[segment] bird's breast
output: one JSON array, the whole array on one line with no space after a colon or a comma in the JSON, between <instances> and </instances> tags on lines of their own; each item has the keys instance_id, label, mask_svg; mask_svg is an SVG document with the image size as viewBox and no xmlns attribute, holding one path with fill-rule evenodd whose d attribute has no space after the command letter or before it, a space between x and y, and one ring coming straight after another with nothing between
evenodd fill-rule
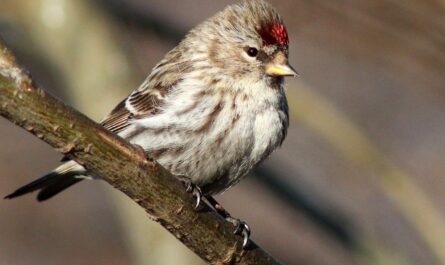
<instances>
[{"instance_id":1,"label":"bird's breast","mask_svg":"<svg viewBox=\"0 0 445 265\"><path fill-rule=\"evenodd\" d=\"M160 164L164 166L174 174L189 176L194 183L204 188L205 192L212 194L220 192L235 184L257 164L270 154L281 142L284 136L287 116L279 97L273 94L255 98L241 92L233 93L218 91L196 90L182 91L172 96L162 108L160 113L139 122L138 126L144 128L131 142L143 146L145 150L153 154Z\"/></svg>"}]
</instances>

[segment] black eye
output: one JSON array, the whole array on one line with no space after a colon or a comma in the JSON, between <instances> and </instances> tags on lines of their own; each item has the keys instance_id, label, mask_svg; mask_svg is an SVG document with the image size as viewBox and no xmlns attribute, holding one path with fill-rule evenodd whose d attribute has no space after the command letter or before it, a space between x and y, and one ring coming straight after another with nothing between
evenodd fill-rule
<instances>
[{"instance_id":1,"label":"black eye","mask_svg":"<svg viewBox=\"0 0 445 265\"><path fill-rule=\"evenodd\" d=\"M247 54L251 57L256 57L258 54L258 50L256 48L250 47L247 49Z\"/></svg>"}]
</instances>

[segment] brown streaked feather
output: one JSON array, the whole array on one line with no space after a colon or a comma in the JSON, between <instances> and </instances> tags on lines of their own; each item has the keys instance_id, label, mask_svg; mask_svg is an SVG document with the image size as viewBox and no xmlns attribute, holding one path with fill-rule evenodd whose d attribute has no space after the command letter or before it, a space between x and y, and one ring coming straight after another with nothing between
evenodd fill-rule
<instances>
[{"instance_id":1,"label":"brown streaked feather","mask_svg":"<svg viewBox=\"0 0 445 265\"><path fill-rule=\"evenodd\" d=\"M166 89L158 89L154 90L146 89L145 90L137 91L133 92L129 97L124 100L119 104L116 107L101 123L102 126L112 132L117 133L122 131L127 128L131 119L145 117L156 114L157 109L162 103L162 99L159 98L159 95L162 96L161 91L164 91ZM130 109L127 107L130 106Z\"/></svg>"},{"instance_id":2,"label":"brown streaked feather","mask_svg":"<svg viewBox=\"0 0 445 265\"><path fill-rule=\"evenodd\" d=\"M134 93L128 98L127 103L128 104L132 107L134 116L135 115L142 116L150 115L148 114L153 114L155 111L157 106L161 103L159 97L153 93L149 93L152 91L138 91Z\"/></svg>"},{"instance_id":3,"label":"brown streaked feather","mask_svg":"<svg viewBox=\"0 0 445 265\"><path fill-rule=\"evenodd\" d=\"M108 130L115 133L118 133L124 129L128 126L128 121L131 115L131 114L126 107L126 99L125 99L115 107L111 113L103 120L102 119L101 125Z\"/></svg>"},{"instance_id":4,"label":"brown streaked feather","mask_svg":"<svg viewBox=\"0 0 445 265\"><path fill-rule=\"evenodd\" d=\"M153 70L153 72L143 84L142 86L137 89L125 100L120 103L101 123L105 128L117 134L127 128L131 119L143 118L156 114L159 108L163 103L163 99L170 89L182 80L183 75L191 71L192 69L190 61L181 61L182 54L177 47L169 52L166 56ZM164 78L167 74L169 78Z\"/></svg>"},{"instance_id":5,"label":"brown streaked feather","mask_svg":"<svg viewBox=\"0 0 445 265\"><path fill-rule=\"evenodd\" d=\"M224 107L224 101L221 100L214 108L212 112L209 115L205 123L200 127L195 130L194 131L194 132L199 133L207 132L210 128L216 118L223 109Z\"/></svg>"}]
</instances>

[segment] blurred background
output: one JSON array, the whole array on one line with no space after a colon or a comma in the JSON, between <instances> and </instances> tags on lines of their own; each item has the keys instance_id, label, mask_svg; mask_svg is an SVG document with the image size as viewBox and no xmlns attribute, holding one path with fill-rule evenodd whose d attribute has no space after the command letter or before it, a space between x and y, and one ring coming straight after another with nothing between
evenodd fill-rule
<instances>
[{"instance_id":1,"label":"blurred background","mask_svg":"<svg viewBox=\"0 0 445 265\"><path fill-rule=\"evenodd\" d=\"M270 0L285 19L291 38L291 62L301 74L301 78L287 80L292 124L284 146L246 180L217 198L233 215L248 222L253 231L252 238L284 264L327 265L371 264L394 265L445 265L445 65L445 0ZM99 120L141 82L157 61L178 42L189 29L234 1L185 0L181 1L139 0L0 0L0 36L15 52L40 85L95 120ZM112 264L204 264L198 258L158 225L148 220L143 210L104 182L83 182L45 203L37 203L32 195L10 201L0 201L0 264ZM0 118L0 195L5 195L57 166L61 156L47 145L5 120Z\"/></svg>"}]
</instances>

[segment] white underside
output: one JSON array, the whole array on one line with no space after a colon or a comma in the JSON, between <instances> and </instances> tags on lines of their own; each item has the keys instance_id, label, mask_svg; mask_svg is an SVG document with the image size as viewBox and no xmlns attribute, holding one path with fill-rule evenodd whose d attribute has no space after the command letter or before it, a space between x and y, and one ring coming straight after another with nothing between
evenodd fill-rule
<instances>
[{"instance_id":1,"label":"white underside","mask_svg":"<svg viewBox=\"0 0 445 265\"><path fill-rule=\"evenodd\" d=\"M195 103L202 87L208 86L204 81L198 86L196 80L186 79L173 88L166 98L161 111L154 115L142 119L132 120L130 125L118 135L142 147L149 153L153 151L165 148L184 148L180 155L174 154L159 157L158 162L176 175L184 175L190 177L193 183L202 186L217 181L222 182L212 193L221 192L235 184L256 165L280 145L284 136L283 126L287 126L286 104L283 89L271 89L261 82L254 86L238 83L241 92L236 97L235 103L237 107L233 110L234 93L218 93L201 97L198 104ZM222 103L222 107L209 129L203 133L193 132L198 128L202 127L206 122L210 113L215 109L216 105ZM82 171L83 167L72 161L60 166L57 171L71 170ZM160 134L154 133L157 129L170 128L164 133ZM223 141L218 145L217 139L221 138L222 134L226 134ZM132 135L134 130L139 130L140 134ZM223 174L225 179L217 179ZM78 176L82 178L92 178L88 176ZM251 90L243 89L252 86ZM233 119L238 119L234 124Z\"/></svg>"}]
</instances>

